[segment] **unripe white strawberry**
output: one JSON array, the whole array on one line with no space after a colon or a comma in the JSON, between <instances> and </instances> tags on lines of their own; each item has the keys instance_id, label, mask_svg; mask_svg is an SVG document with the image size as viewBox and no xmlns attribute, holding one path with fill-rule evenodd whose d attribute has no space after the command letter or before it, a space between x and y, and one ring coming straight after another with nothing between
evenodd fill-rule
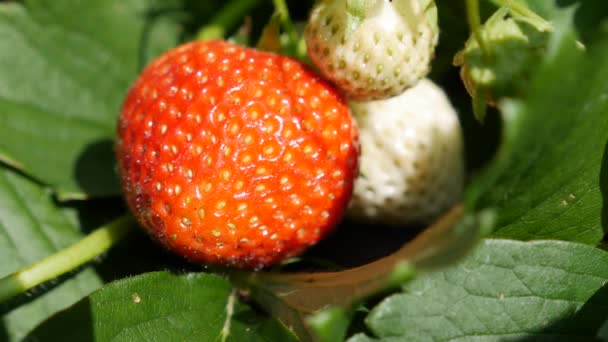
<instances>
[{"instance_id":1,"label":"unripe white strawberry","mask_svg":"<svg viewBox=\"0 0 608 342\"><path fill-rule=\"evenodd\" d=\"M382 99L398 95L428 74L438 38L437 9L433 0L319 0L313 9L306 25L305 34L308 56L321 72L339 88L348 99L360 100Z\"/></svg>"},{"instance_id":2,"label":"unripe white strawberry","mask_svg":"<svg viewBox=\"0 0 608 342\"><path fill-rule=\"evenodd\" d=\"M461 129L457 114L442 89L426 78L399 96L384 100L367 102L350 102L351 109L359 126L361 148L360 165L360 176L356 179L354 192L347 215L360 221L396 226L413 223L427 223L460 200L463 191L464 173L463 141Z\"/></svg>"}]
</instances>

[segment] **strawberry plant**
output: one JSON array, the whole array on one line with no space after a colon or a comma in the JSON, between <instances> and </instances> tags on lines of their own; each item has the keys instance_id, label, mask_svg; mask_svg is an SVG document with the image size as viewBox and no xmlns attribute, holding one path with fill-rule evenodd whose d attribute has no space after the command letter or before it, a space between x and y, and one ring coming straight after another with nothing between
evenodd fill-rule
<instances>
[{"instance_id":1,"label":"strawberry plant","mask_svg":"<svg viewBox=\"0 0 608 342\"><path fill-rule=\"evenodd\" d=\"M608 4L601 1L561 0L378 0L262 1L112 0L0 1L0 341L97 341L120 340L281 341L608 340L608 255L605 250L608 210Z\"/></svg>"}]
</instances>

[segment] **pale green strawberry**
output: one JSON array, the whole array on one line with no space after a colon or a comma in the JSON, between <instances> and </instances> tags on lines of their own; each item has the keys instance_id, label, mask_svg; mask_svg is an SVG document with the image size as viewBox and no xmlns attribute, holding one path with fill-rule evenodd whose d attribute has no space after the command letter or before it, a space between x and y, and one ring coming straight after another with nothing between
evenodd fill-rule
<instances>
[{"instance_id":1,"label":"pale green strawberry","mask_svg":"<svg viewBox=\"0 0 608 342\"><path fill-rule=\"evenodd\" d=\"M308 56L326 78L332 81L348 99L360 100L383 99L401 94L404 90L414 85L430 71L430 65L438 38L437 10L433 0L321 0L314 6L306 26L305 34Z\"/></svg>"},{"instance_id":2,"label":"pale green strawberry","mask_svg":"<svg viewBox=\"0 0 608 342\"><path fill-rule=\"evenodd\" d=\"M414 223L428 223L460 200L462 194L464 178L463 138L457 114L442 90L430 80L424 78L414 87L407 90L399 96L384 100L365 102L351 102L350 106L359 127L361 148L360 165L360 175L355 181L355 188L348 212L349 217L365 222L396 226Z\"/></svg>"}]
</instances>

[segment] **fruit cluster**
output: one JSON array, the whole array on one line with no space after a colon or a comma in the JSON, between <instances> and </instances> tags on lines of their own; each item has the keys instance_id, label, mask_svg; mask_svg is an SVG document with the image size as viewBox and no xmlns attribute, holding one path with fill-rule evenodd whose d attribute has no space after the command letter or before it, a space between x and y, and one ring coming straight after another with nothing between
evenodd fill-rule
<instances>
[{"instance_id":1,"label":"fruit cluster","mask_svg":"<svg viewBox=\"0 0 608 342\"><path fill-rule=\"evenodd\" d=\"M456 113L440 89L424 77L428 73L438 33L436 9L432 0L368 1L327 0L319 2L312 11L305 33L309 56L323 76L293 58L245 47L219 40L191 42L166 52L145 68L126 97L118 123L116 149L120 176L127 203L141 225L165 246L194 261L243 268L262 268L298 254L317 242L333 229L347 212L352 216L377 223L397 225L430 220L457 200L463 187L462 139Z\"/></svg>"}]
</instances>

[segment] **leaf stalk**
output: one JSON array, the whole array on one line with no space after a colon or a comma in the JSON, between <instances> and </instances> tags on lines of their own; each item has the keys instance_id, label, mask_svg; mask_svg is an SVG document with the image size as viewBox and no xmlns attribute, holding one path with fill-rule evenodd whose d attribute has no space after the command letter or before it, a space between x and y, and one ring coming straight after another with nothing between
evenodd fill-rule
<instances>
[{"instance_id":1,"label":"leaf stalk","mask_svg":"<svg viewBox=\"0 0 608 342\"><path fill-rule=\"evenodd\" d=\"M484 58L488 59L491 58L491 53L489 48L481 32L481 23L479 5L479 0L466 0L466 11L467 19L469 26L470 30L473 34L482 52Z\"/></svg>"},{"instance_id":2,"label":"leaf stalk","mask_svg":"<svg viewBox=\"0 0 608 342\"><path fill-rule=\"evenodd\" d=\"M33 264L25 267L11 274L0 279L0 303L43 283L75 269L92 260L109 249L118 242L122 240L132 228L136 226L134 218L129 214L127 214L106 225L99 228L84 238L70 246Z\"/></svg>"}]
</instances>

